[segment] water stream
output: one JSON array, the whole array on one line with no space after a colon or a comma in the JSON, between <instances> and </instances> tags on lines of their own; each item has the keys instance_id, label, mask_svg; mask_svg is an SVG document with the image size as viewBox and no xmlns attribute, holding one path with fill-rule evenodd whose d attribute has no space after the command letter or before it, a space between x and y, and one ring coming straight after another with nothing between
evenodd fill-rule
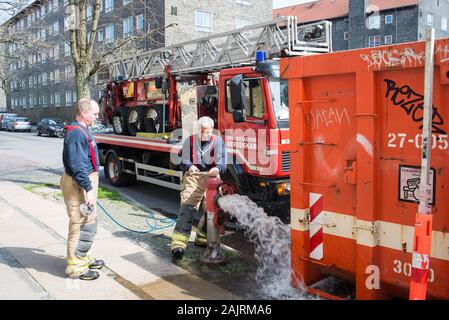
<instances>
[{"instance_id":1,"label":"water stream","mask_svg":"<svg viewBox=\"0 0 449 320\"><path fill-rule=\"evenodd\" d=\"M255 256L257 263L257 267L256 280L258 287L259 294L264 298L269 299L309 299L310 297L302 291L291 287L291 250L290 227L286 225L277 217L267 215L262 208L259 207L246 196L236 195L228 195L219 199L218 203L222 209L228 212L233 216L237 218L239 224L242 228L246 237L255 247ZM300 280L295 280L300 287L302 287Z\"/></svg>"}]
</instances>

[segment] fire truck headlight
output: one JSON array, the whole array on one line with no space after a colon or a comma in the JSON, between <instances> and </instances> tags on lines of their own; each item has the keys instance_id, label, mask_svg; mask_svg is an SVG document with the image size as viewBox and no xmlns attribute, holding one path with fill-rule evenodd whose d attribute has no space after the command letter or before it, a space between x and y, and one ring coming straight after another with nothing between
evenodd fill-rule
<instances>
[{"instance_id":1,"label":"fire truck headlight","mask_svg":"<svg viewBox=\"0 0 449 320\"><path fill-rule=\"evenodd\" d=\"M284 183L279 183L277 186L277 190L279 195L283 195L291 193L290 192L290 182L282 182Z\"/></svg>"}]
</instances>

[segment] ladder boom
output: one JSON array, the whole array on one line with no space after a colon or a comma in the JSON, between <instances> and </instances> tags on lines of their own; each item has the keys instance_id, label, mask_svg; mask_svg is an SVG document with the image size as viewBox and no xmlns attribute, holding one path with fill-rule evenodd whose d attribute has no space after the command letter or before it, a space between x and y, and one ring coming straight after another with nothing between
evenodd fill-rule
<instances>
[{"instance_id":1,"label":"ladder boom","mask_svg":"<svg viewBox=\"0 0 449 320\"><path fill-rule=\"evenodd\" d=\"M264 50L270 58L283 55L301 55L328 52L332 51L331 30L331 22L325 21L303 25L298 25L296 17L288 16L288 17L216 34L206 37L123 57L112 57L108 58L97 73L97 84L116 79L126 80L163 75L165 66L170 66L170 73L175 74L218 71L222 68L254 63L256 51Z\"/></svg>"}]
</instances>

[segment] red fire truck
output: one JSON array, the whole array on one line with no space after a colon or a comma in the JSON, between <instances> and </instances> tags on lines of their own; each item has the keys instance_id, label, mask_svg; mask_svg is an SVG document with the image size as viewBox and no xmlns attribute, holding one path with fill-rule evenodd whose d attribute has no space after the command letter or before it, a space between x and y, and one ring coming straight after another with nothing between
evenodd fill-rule
<instances>
[{"instance_id":1,"label":"red fire truck","mask_svg":"<svg viewBox=\"0 0 449 320\"><path fill-rule=\"evenodd\" d=\"M181 190L182 173L179 169L179 153L183 140L197 130L196 119L206 115L214 119L217 132L224 139L228 153L228 169L222 179L234 185L239 193L247 196L270 212L281 212L279 206L289 207L289 177L290 164L287 83L280 78L279 64L276 58L285 55L299 55L331 52L331 23L326 21L299 26L294 16L250 26L200 39L131 56L117 58L106 63L98 74L98 81L105 84L103 100L104 106L104 122L112 124L115 134L95 134L100 153L100 161L111 184L115 186L122 186L137 180Z\"/></svg>"}]
</instances>

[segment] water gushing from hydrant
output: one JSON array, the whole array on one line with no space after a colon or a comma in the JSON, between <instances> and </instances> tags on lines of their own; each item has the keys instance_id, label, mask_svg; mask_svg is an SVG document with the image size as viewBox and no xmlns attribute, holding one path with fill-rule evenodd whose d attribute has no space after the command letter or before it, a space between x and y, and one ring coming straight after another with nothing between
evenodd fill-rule
<instances>
[{"instance_id":1,"label":"water gushing from hydrant","mask_svg":"<svg viewBox=\"0 0 449 320\"><path fill-rule=\"evenodd\" d=\"M262 208L259 207L246 196L236 195L227 195L218 199L219 206L237 219L240 226L244 227L244 233L247 238L255 247L255 256L258 265L256 276L256 280L260 288L259 292L264 298L271 299L305 299L304 293L291 287L291 250L290 227L286 225L277 217L267 215ZM299 287L302 287L299 278L298 280Z\"/></svg>"}]
</instances>

